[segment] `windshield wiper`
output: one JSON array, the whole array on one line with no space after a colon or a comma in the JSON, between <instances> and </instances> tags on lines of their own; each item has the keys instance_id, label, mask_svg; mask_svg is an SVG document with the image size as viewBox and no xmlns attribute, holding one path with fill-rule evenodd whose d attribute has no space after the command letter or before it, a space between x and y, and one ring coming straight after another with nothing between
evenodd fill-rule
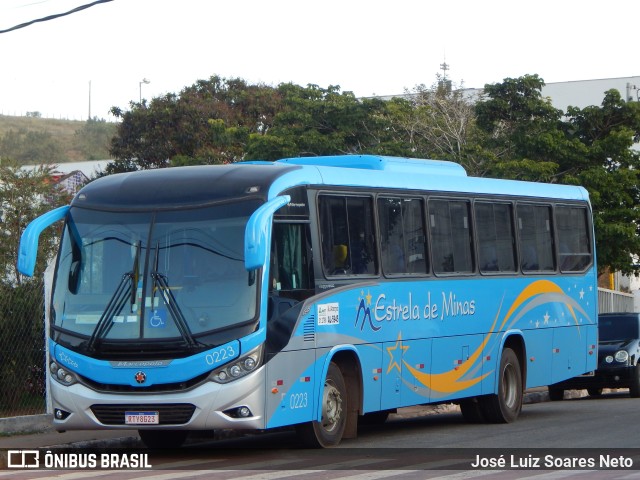
<instances>
[{"instance_id":1,"label":"windshield wiper","mask_svg":"<svg viewBox=\"0 0 640 480\"><path fill-rule=\"evenodd\" d=\"M135 242L136 252L133 261L132 270L124 274L110 299L97 324L87 344L87 349L90 351L96 349L96 342L110 331L113 325L113 317L121 312L121 311L129 298L132 306L135 302L135 297L136 291L134 287L137 283L139 275L139 266L138 266L141 247L140 242Z\"/></svg>"},{"instance_id":2,"label":"windshield wiper","mask_svg":"<svg viewBox=\"0 0 640 480\"><path fill-rule=\"evenodd\" d=\"M95 350L95 345L97 340L107 334L113 325L112 318L120 312L126 303L133 289L133 283L134 277L133 272L126 272L123 276L114 293L110 299L97 324L88 342L87 347L88 351Z\"/></svg>"},{"instance_id":3,"label":"windshield wiper","mask_svg":"<svg viewBox=\"0 0 640 480\"><path fill-rule=\"evenodd\" d=\"M192 349L197 347L197 343L192 334L182 311L176 299L171 290L165 275L158 272L159 243L157 244L151 277L153 281L152 287L154 292L157 286L161 294L164 302L171 314L175 322L177 328L180 334L187 345L187 347Z\"/></svg>"}]
</instances>

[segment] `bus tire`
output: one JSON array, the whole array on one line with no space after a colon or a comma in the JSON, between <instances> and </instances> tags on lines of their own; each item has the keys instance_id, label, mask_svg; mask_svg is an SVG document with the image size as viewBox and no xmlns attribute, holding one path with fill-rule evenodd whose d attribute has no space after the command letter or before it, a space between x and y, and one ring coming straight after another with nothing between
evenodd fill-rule
<instances>
[{"instance_id":1,"label":"bus tire","mask_svg":"<svg viewBox=\"0 0 640 480\"><path fill-rule=\"evenodd\" d=\"M498 393L481 397L481 404L482 412L487 421L493 423L510 423L516 420L522 408L523 396L523 382L519 359L515 353L511 348L505 348L502 353L498 375Z\"/></svg>"},{"instance_id":2,"label":"bus tire","mask_svg":"<svg viewBox=\"0 0 640 480\"><path fill-rule=\"evenodd\" d=\"M181 447L187 438L189 432L186 430L138 430L138 433L142 441L147 448L155 449L176 448Z\"/></svg>"},{"instance_id":3,"label":"bus tire","mask_svg":"<svg viewBox=\"0 0 640 480\"><path fill-rule=\"evenodd\" d=\"M476 398L469 398L461 401L459 405L462 415L466 422L475 424L480 423L484 423L486 420L483 411L480 399Z\"/></svg>"},{"instance_id":4,"label":"bus tire","mask_svg":"<svg viewBox=\"0 0 640 480\"><path fill-rule=\"evenodd\" d=\"M326 448L338 445L342 438L346 424L348 408L348 399L346 385L341 371L337 364L331 361L324 383L321 402L321 420L300 424L296 426L297 433L302 442L308 447L315 448Z\"/></svg>"}]
</instances>

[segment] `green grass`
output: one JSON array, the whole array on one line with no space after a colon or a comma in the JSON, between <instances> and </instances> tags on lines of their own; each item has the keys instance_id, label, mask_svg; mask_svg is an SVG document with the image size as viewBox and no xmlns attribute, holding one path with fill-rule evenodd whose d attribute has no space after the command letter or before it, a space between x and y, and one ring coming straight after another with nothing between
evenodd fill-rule
<instances>
[{"instance_id":1,"label":"green grass","mask_svg":"<svg viewBox=\"0 0 640 480\"><path fill-rule=\"evenodd\" d=\"M60 147L64 157L62 161L71 162L88 160L87 154L82 152L78 145L78 139L75 133L86 125L86 121L69 120L42 118L0 115L0 139L9 131L19 132L23 131L48 132ZM102 153L105 151L105 147L96 145L94 151ZM116 123L107 123L108 126L115 135ZM109 158L103 155L99 158Z\"/></svg>"}]
</instances>

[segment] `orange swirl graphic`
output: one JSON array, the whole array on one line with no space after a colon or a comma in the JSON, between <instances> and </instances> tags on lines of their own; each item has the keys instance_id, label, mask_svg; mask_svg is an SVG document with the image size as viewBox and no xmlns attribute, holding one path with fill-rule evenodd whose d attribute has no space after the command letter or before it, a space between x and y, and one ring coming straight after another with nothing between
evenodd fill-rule
<instances>
[{"instance_id":1,"label":"orange swirl graphic","mask_svg":"<svg viewBox=\"0 0 640 480\"><path fill-rule=\"evenodd\" d=\"M425 373L417 370L403 360L404 365L417 381L431 390L442 393L451 393L458 392L475 385L491 374L493 370L470 379L462 379L479 360L484 349L496 332L495 328L499 317L502 305L501 304L488 334L483 341L468 359L458 367L442 373L434 374ZM524 303L541 294L550 293L564 293L558 285L548 280L538 280L526 287L518 296L512 304L505 316L498 331L502 330L515 311ZM570 311L577 325L577 318L571 305L564 303Z\"/></svg>"}]
</instances>

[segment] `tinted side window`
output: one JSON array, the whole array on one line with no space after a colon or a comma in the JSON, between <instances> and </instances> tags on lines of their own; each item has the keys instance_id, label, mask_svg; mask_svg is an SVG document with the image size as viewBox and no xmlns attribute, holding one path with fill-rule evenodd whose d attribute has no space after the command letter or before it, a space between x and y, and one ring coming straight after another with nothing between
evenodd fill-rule
<instances>
[{"instance_id":1,"label":"tinted side window","mask_svg":"<svg viewBox=\"0 0 640 480\"><path fill-rule=\"evenodd\" d=\"M430 231L431 238L433 269L435 273L450 273L454 272L469 273L473 271L473 264L471 246L470 217L469 213L470 209L469 202L449 200L429 200L429 207Z\"/></svg>"},{"instance_id":2,"label":"tinted side window","mask_svg":"<svg viewBox=\"0 0 640 480\"><path fill-rule=\"evenodd\" d=\"M526 272L545 271L551 271L555 269L553 250L553 236L551 220L551 206L546 206L519 204L517 208L519 236L520 244L520 253L521 257L520 262L522 270Z\"/></svg>"},{"instance_id":3,"label":"tinted side window","mask_svg":"<svg viewBox=\"0 0 640 480\"><path fill-rule=\"evenodd\" d=\"M373 203L370 197L354 197L320 196L319 201L320 224L322 244L323 265L326 275L377 274L377 266L375 250L375 232L373 218Z\"/></svg>"},{"instance_id":4,"label":"tinted side window","mask_svg":"<svg viewBox=\"0 0 640 480\"><path fill-rule=\"evenodd\" d=\"M559 266L562 271L583 271L591 262L591 251L589 237L590 239L587 216L587 208L577 207L560 206L556 208L556 226L558 235L559 247Z\"/></svg>"},{"instance_id":5,"label":"tinted side window","mask_svg":"<svg viewBox=\"0 0 640 480\"><path fill-rule=\"evenodd\" d=\"M508 204L497 204L476 202L475 207L478 249L478 264L481 272L514 272L516 268L516 261L514 235L512 216L512 206Z\"/></svg>"},{"instance_id":6,"label":"tinted side window","mask_svg":"<svg viewBox=\"0 0 640 480\"><path fill-rule=\"evenodd\" d=\"M423 203L421 199L399 198L382 198L378 198L378 217L381 235L381 256L383 271L387 274L397 274L426 273L427 269Z\"/></svg>"},{"instance_id":7,"label":"tinted side window","mask_svg":"<svg viewBox=\"0 0 640 480\"><path fill-rule=\"evenodd\" d=\"M300 223L274 223L273 227L270 275L270 289L280 291L308 289L313 288L313 280L310 262L307 254L310 250L308 235L308 224Z\"/></svg>"}]
</instances>

